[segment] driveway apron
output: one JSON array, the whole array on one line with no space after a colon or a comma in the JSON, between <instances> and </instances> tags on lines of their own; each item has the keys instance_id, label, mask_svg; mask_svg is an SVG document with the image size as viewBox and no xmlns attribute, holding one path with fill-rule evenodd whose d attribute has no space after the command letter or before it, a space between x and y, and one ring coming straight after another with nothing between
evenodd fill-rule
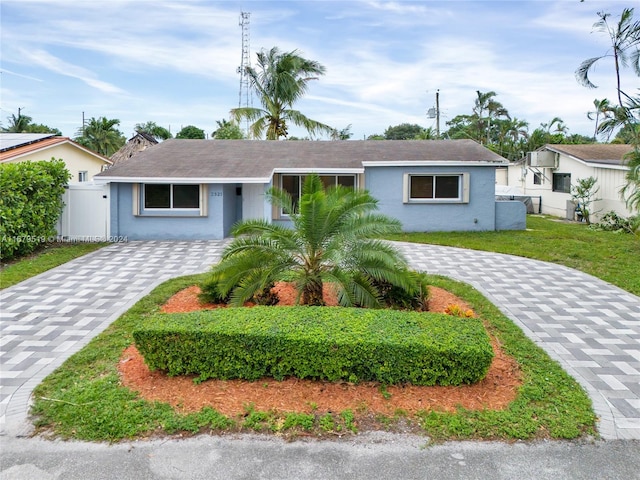
<instances>
[{"instance_id":1,"label":"driveway apron","mask_svg":"<svg viewBox=\"0 0 640 480\"><path fill-rule=\"evenodd\" d=\"M127 243L114 244L60 266L0 292L0 434L21 435L29 434L30 429L27 418L31 393L40 382L74 353L78 351L141 298L162 282L173 277L206 271L211 265L219 260L225 241L195 241L189 242L136 241Z\"/></svg>"},{"instance_id":2,"label":"driveway apron","mask_svg":"<svg viewBox=\"0 0 640 480\"><path fill-rule=\"evenodd\" d=\"M559 265L509 255L439 246L396 243L411 262L413 268L447 276L471 284L488 298L583 386L592 400L594 409L599 418L599 432L604 439L640 439L640 298L590 275Z\"/></svg>"},{"instance_id":3,"label":"driveway apron","mask_svg":"<svg viewBox=\"0 0 640 480\"><path fill-rule=\"evenodd\" d=\"M600 418L599 433L606 439L640 439L640 298L593 277L562 266L508 255L429 245L396 243L409 260L413 268L447 276L469 283L485 295L553 358L559 362L587 391ZM40 381L161 282L172 277L205 271L219 259L225 241L163 242L148 241L111 245L0 292L1 305L0 370L0 426L2 434L19 436L29 434L28 412L31 393Z\"/></svg>"}]
</instances>

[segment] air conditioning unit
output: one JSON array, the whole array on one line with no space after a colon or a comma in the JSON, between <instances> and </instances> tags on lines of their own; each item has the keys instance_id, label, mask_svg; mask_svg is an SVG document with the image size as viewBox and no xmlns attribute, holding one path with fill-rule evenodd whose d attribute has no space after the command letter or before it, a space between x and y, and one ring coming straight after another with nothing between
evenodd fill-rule
<instances>
[{"instance_id":1,"label":"air conditioning unit","mask_svg":"<svg viewBox=\"0 0 640 480\"><path fill-rule=\"evenodd\" d=\"M556 153L546 150L542 151L536 151L528 153L528 163L530 167L549 168L556 168Z\"/></svg>"}]
</instances>

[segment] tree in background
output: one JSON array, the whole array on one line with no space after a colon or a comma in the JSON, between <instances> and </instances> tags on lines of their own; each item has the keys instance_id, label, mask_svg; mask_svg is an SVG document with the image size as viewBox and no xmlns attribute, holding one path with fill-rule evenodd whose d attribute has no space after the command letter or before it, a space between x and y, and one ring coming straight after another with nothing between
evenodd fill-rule
<instances>
[{"instance_id":1,"label":"tree in background","mask_svg":"<svg viewBox=\"0 0 640 480\"><path fill-rule=\"evenodd\" d=\"M632 98L622 90L620 74L621 67L631 66L637 76L640 76L640 21L633 21L634 8L625 8L622 13L618 22L614 25L610 24L610 13L598 12L600 20L593 25L594 29L609 36L611 47L611 52L600 56L590 58L582 62L576 71L576 77L579 83L590 88L598 88L590 80L588 76L595 63L604 58L613 57L619 106L624 107L623 96L628 100Z\"/></svg>"},{"instance_id":2,"label":"tree in background","mask_svg":"<svg viewBox=\"0 0 640 480\"><path fill-rule=\"evenodd\" d=\"M434 140L438 139L437 131L432 128L434 127L429 127L425 129L424 129L414 137L417 140Z\"/></svg>"},{"instance_id":3,"label":"tree in background","mask_svg":"<svg viewBox=\"0 0 640 480\"><path fill-rule=\"evenodd\" d=\"M350 123L348 126L343 129L340 130L334 129L331 135L331 139L334 140L349 140L353 135L354 134L350 131L352 126Z\"/></svg>"},{"instance_id":4,"label":"tree in background","mask_svg":"<svg viewBox=\"0 0 640 480\"><path fill-rule=\"evenodd\" d=\"M385 130L384 134L385 140L410 140L414 139L424 131L424 128L416 124L403 123L396 126L390 126Z\"/></svg>"},{"instance_id":5,"label":"tree in background","mask_svg":"<svg viewBox=\"0 0 640 480\"><path fill-rule=\"evenodd\" d=\"M265 132L267 140L277 140L288 135L288 123L303 127L311 136L323 133L331 135L334 129L327 125L309 118L297 110L293 110L293 105L308 91L309 83L325 73L325 67L318 62L306 59L300 56L296 50L289 52L281 52L276 46L269 50L263 50L257 54L257 68L246 67L246 72L250 79L253 88L263 108L242 107L231 110L232 118L239 124L243 119L251 123L249 128L251 138L261 138Z\"/></svg>"},{"instance_id":6,"label":"tree in background","mask_svg":"<svg viewBox=\"0 0 640 480\"><path fill-rule=\"evenodd\" d=\"M595 30L608 35L612 52L599 56L590 58L582 62L576 71L576 77L579 83L590 88L597 88L591 81L588 76L594 65L600 60L607 57L613 57L618 105L609 109L611 116L603 121L600 125L599 130L610 135L616 127L620 127L628 134L634 148L626 157L626 163L629 169L626 175L627 182L620 192L630 209L640 210L640 140L636 134L640 120L640 95L634 98L623 90L621 83L621 68L630 66L636 75L640 78L640 21L634 20L634 8L624 8L617 22L612 24L610 20L611 15L603 12L598 13L599 21L594 24Z\"/></svg>"},{"instance_id":7,"label":"tree in background","mask_svg":"<svg viewBox=\"0 0 640 480\"><path fill-rule=\"evenodd\" d=\"M51 133L58 136L62 135L61 131L56 128L52 128L42 124L32 124L32 117L26 115L22 115L19 110L18 116L12 115L7 118L8 126L1 129L2 132L11 133Z\"/></svg>"},{"instance_id":8,"label":"tree in background","mask_svg":"<svg viewBox=\"0 0 640 480\"><path fill-rule=\"evenodd\" d=\"M108 119L105 117L93 118L86 121L84 127L78 129L76 136L74 140L78 143L104 156L109 157L122 147L126 142L126 138L117 128L121 121L117 119Z\"/></svg>"},{"instance_id":9,"label":"tree in background","mask_svg":"<svg viewBox=\"0 0 640 480\"><path fill-rule=\"evenodd\" d=\"M134 128L137 133L144 133L152 136L157 140L166 140L172 138L172 135L169 130L163 127L156 124L157 123L152 121L148 121L145 123L140 123L136 124Z\"/></svg>"},{"instance_id":10,"label":"tree in background","mask_svg":"<svg viewBox=\"0 0 640 480\"><path fill-rule=\"evenodd\" d=\"M175 138L180 139L205 139L205 131L192 125L189 125L184 127L177 133Z\"/></svg>"},{"instance_id":11,"label":"tree in background","mask_svg":"<svg viewBox=\"0 0 640 480\"><path fill-rule=\"evenodd\" d=\"M236 122L224 119L222 120L216 121L218 128L212 132L212 139L244 139L245 136L242 130Z\"/></svg>"},{"instance_id":12,"label":"tree in background","mask_svg":"<svg viewBox=\"0 0 640 480\"><path fill-rule=\"evenodd\" d=\"M595 120L594 134L593 137L594 141L597 141L597 137L599 132L600 122L600 117L607 119L611 117L611 104L607 98L600 100L594 99L593 103L596 110L587 113L587 117L591 120ZM607 142L609 138L607 135Z\"/></svg>"},{"instance_id":13,"label":"tree in background","mask_svg":"<svg viewBox=\"0 0 640 480\"><path fill-rule=\"evenodd\" d=\"M502 104L494 99L497 95L495 91L485 92L478 91L476 91L477 96L474 102L473 113L475 117L476 129L475 139L480 143L490 144L492 141L492 120L502 117L508 117L508 113Z\"/></svg>"}]
</instances>

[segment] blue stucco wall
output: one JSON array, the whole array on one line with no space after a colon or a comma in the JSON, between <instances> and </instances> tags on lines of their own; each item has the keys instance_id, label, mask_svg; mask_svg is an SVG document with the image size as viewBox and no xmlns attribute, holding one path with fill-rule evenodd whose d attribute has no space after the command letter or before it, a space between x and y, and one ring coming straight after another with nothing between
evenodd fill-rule
<instances>
[{"instance_id":1,"label":"blue stucco wall","mask_svg":"<svg viewBox=\"0 0 640 480\"><path fill-rule=\"evenodd\" d=\"M132 197L133 188L132 184L120 183L112 183L110 187L111 191L111 236L125 236L130 240L171 240L175 239L188 240L211 239L221 239L225 237L225 210L233 211L235 216L235 208L228 208L225 204L225 190L222 185L208 185L208 215L203 217L197 216L188 217L170 216L133 216ZM235 188L233 188L233 201L235 206Z\"/></svg>"},{"instance_id":2,"label":"blue stucco wall","mask_svg":"<svg viewBox=\"0 0 640 480\"><path fill-rule=\"evenodd\" d=\"M496 207L496 230L522 230L526 229L526 205L520 201L497 201L495 205Z\"/></svg>"},{"instance_id":3,"label":"blue stucco wall","mask_svg":"<svg viewBox=\"0 0 640 480\"><path fill-rule=\"evenodd\" d=\"M222 238L230 236L230 232L233 225L241 215L239 208L241 208L241 202L239 202L239 197L241 200L241 196L237 195L236 190L237 186L234 184L226 184L221 185L223 193L223 212L222 216L223 222L223 236Z\"/></svg>"},{"instance_id":4,"label":"blue stucco wall","mask_svg":"<svg viewBox=\"0 0 640 480\"><path fill-rule=\"evenodd\" d=\"M379 209L381 213L395 218L401 221L403 230L408 232L417 231L475 231L496 230L495 185L495 169L491 167L458 166L446 167L394 167L366 167L365 172L365 187L379 202ZM403 177L405 173L418 174L452 174L469 173L469 203L403 203Z\"/></svg>"}]
</instances>

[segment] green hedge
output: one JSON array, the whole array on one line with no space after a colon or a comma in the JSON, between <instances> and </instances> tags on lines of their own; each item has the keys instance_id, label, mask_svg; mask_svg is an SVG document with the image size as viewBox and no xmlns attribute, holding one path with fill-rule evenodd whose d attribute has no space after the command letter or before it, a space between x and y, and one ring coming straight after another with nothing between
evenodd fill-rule
<instances>
[{"instance_id":1,"label":"green hedge","mask_svg":"<svg viewBox=\"0 0 640 480\"><path fill-rule=\"evenodd\" d=\"M455 385L477 382L485 376L494 355L490 341L481 321L474 319L461 319L445 315L372 309L312 307L274 307L230 308L181 314L158 314L148 319L132 333L137 346L151 370L164 370L170 375L198 375L199 381L210 378L255 380L267 376L279 379L289 376L314 379L358 381L377 381L387 384L409 383L419 385Z\"/></svg>"},{"instance_id":2,"label":"green hedge","mask_svg":"<svg viewBox=\"0 0 640 480\"><path fill-rule=\"evenodd\" d=\"M27 254L56 235L55 226L63 208L62 195L70 176L63 161L53 159L49 161L9 163L0 165L0 245L0 259L7 259Z\"/></svg>"}]
</instances>

